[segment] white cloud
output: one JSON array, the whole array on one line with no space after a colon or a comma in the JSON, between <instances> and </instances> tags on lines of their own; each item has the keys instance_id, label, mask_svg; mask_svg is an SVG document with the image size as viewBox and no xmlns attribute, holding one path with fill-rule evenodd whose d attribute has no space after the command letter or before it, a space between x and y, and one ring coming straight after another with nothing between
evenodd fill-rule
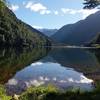
<instances>
[{"instance_id":1,"label":"white cloud","mask_svg":"<svg viewBox=\"0 0 100 100\"><path fill-rule=\"evenodd\" d=\"M38 26L34 25L31 27L38 29L43 29L43 27L42 26ZM35 63L38 64L42 64L40 63ZM36 64L32 64L32 66L34 65Z\"/></svg>"},{"instance_id":2,"label":"white cloud","mask_svg":"<svg viewBox=\"0 0 100 100\"><path fill-rule=\"evenodd\" d=\"M32 85L37 87L38 86L42 85L46 82L43 81L33 80L32 79L29 83L31 87Z\"/></svg>"},{"instance_id":3,"label":"white cloud","mask_svg":"<svg viewBox=\"0 0 100 100\"><path fill-rule=\"evenodd\" d=\"M89 10L85 9L75 9L65 8L61 8L61 10L57 11L59 10L53 10L53 11L47 8L47 7L40 3L36 3L32 1L30 1L26 3L24 1L23 4L25 7L25 8L29 9L34 12L37 12L42 15L48 14L61 15L63 16L67 14L74 15L81 14L82 15L82 19L84 19L91 14L92 14L98 11L98 9L93 9Z\"/></svg>"},{"instance_id":4,"label":"white cloud","mask_svg":"<svg viewBox=\"0 0 100 100\"><path fill-rule=\"evenodd\" d=\"M8 82L9 85L17 85L18 81L15 79L10 79Z\"/></svg>"},{"instance_id":5,"label":"white cloud","mask_svg":"<svg viewBox=\"0 0 100 100\"><path fill-rule=\"evenodd\" d=\"M81 12L83 16L82 16L84 20L87 16L88 16L97 12L98 11L100 10L96 9L88 10L83 10L83 9L79 11L80 14Z\"/></svg>"},{"instance_id":6,"label":"white cloud","mask_svg":"<svg viewBox=\"0 0 100 100\"><path fill-rule=\"evenodd\" d=\"M31 66L35 66L39 65L39 66L43 64L42 62L35 62L37 63L32 63ZM33 26L34 28L37 27L41 27L39 26Z\"/></svg>"},{"instance_id":7,"label":"white cloud","mask_svg":"<svg viewBox=\"0 0 100 100\"><path fill-rule=\"evenodd\" d=\"M57 15L60 13L58 11L54 11L54 14Z\"/></svg>"},{"instance_id":8,"label":"white cloud","mask_svg":"<svg viewBox=\"0 0 100 100\"><path fill-rule=\"evenodd\" d=\"M40 13L42 15L46 14L50 14L52 12L49 10L41 10Z\"/></svg>"},{"instance_id":9,"label":"white cloud","mask_svg":"<svg viewBox=\"0 0 100 100\"><path fill-rule=\"evenodd\" d=\"M34 2L30 1L25 5L24 3L25 7L26 8L31 8L33 4L33 3Z\"/></svg>"},{"instance_id":10,"label":"white cloud","mask_svg":"<svg viewBox=\"0 0 100 100\"><path fill-rule=\"evenodd\" d=\"M48 8L42 4L40 3L34 3L31 1L29 1L25 6L25 8L29 9L34 12L38 12L43 15L46 14L50 14L51 12L52 11L48 10Z\"/></svg>"},{"instance_id":11,"label":"white cloud","mask_svg":"<svg viewBox=\"0 0 100 100\"><path fill-rule=\"evenodd\" d=\"M71 9L65 8L61 8L61 11L65 14L69 12L70 12Z\"/></svg>"},{"instance_id":12,"label":"white cloud","mask_svg":"<svg viewBox=\"0 0 100 100\"><path fill-rule=\"evenodd\" d=\"M17 11L19 8L19 6L17 5L12 4L9 8L10 9L13 11Z\"/></svg>"},{"instance_id":13,"label":"white cloud","mask_svg":"<svg viewBox=\"0 0 100 100\"><path fill-rule=\"evenodd\" d=\"M80 83L93 83L93 80L92 79L88 79L88 78L82 75L80 76L81 78Z\"/></svg>"},{"instance_id":14,"label":"white cloud","mask_svg":"<svg viewBox=\"0 0 100 100\"><path fill-rule=\"evenodd\" d=\"M26 8L30 8L32 11L36 12L44 10L48 9L47 8L41 4L40 3L32 4L32 2L29 2L26 6Z\"/></svg>"},{"instance_id":15,"label":"white cloud","mask_svg":"<svg viewBox=\"0 0 100 100\"><path fill-rule=\"evenodd\" d=\"M89 10L85 9L78 9L80 10L76 9L72 9L66 8L61 8L61 10L63 13L64 14L69 14L73 15L78 14L82 14L82 18L84 19L88 16L92 14L98 12L96 11L100 11L97 9L93 9Z\"/></svg>"}]
</instances>

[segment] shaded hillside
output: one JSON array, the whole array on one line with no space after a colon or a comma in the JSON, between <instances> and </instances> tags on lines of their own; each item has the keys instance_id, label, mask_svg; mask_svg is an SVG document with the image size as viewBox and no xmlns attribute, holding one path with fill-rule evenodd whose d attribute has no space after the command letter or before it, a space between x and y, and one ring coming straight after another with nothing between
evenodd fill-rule
<instances>
[{"instance_id":1,"label":"shaded hillside","mask_svg":"<svg viewBox=\"0 0 100 100\"><path fill-rule=\"evenodd\" d=\"M18 19L17 18L13 12L9 9L0 1L0 44L5 45L15 45L13 46L19 45L17 46L21 45L19 46L23 45L27 46L32 45L32 46L34 45L38 46L36 45L46 45L48 41L47 37L46 37L40 32L35 29L32 30L32 27L30 26ZM2 5L4 6L1 6Z\"/></svg>"},{"instance_id":2,"label":"shaded hillside","mask_svg":"<svg viewBox=\"0 0 100 100\"><path fill-rule=\"evenodd\" d=\"M89 43L91 39L92 40L97 34L96 33L100 32L100 11L98 11L98 12L89 16L84 20L82 20L74 24L66 25L64 26L59 30L52 36L53 40L54 40L61 43L65 43L69 45L83 45Z\"/></svg>"}]
</instances>

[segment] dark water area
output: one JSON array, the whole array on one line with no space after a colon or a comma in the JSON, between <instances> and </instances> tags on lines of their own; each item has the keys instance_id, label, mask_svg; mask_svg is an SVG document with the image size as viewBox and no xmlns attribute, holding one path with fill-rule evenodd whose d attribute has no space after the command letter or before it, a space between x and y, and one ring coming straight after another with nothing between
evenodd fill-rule
<instances>
[{"instance_id":1,"label":"dark water area","mask_svg":"<svg viewBox=\"0 0 100 100\"><path fill-rule=\"evenodd\" d=\"M92 50L69 48L60 48L52 49L44 48L40 47L42 48L26 48L20 49L8 48L4 48L0 49L0 84L3 84L6 88L8 94L11 95L17 93L15 94L19 94L26 90L28 88L32 86L36 86L52 84L61 89L73 89L73 88L85 90L89 90L93 89L93 83L97 82L95 81L100 81L100 50Z\"/></svg>"}]
</instances>

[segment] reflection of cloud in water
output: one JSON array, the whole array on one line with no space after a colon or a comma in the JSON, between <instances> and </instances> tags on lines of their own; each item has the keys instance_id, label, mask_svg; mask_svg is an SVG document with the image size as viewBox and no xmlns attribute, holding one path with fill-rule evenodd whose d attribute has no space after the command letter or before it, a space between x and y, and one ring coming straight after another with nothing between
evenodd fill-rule
<instances>
[{"instance_id":1,"label":"reflection of cloud in water","mask_svg":"<svg viewBox=\"0 0 100 100\"><path fill-rule=\"evenodd\" d=\"M50 62L46 63L39 62L35 63L34 63L24 69L20 71L11 79L10 79L6 85L6 86L9 92L10 89L10 93L11 92L13 88L13 92L11 93L19 93L26 89L27 88L31 86L39 86L44 84L45 85L49 84L53 84L61 88L67 88L72 86L73 87L78 87L82 89L87 89L85 90L91 89L91 83L93 82L92 80L87 78L81 73L75 71L71 68L66 68L57 63L48 63Z\"/></svg>"},{"instance_id":2,"label":"reflection of cloud in water","mask_svg":"<svg viewBox=\"0 0 100 100\"><path fill-rule=\"evenodd\" d=\"M8 82L9 85L17 85L18 83L19 82L15 79L10 79Z\"/></svg>"},{"instance_id":3,"label":"reflection of cloud in water","mask_svg":"<svg viewBox=\"0 0 100 100\"><path fill-rule=\"evenodd\" d=\"M31 66L38 66L44 64L42 62L38 62L36 63L32 63Z\"/></svg>"}]
</instances>

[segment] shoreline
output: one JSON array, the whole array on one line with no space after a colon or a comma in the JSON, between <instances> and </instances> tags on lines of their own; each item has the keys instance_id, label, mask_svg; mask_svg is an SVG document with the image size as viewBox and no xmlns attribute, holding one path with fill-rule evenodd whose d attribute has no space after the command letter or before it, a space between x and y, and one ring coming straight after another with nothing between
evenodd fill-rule
<instances>
[{"instance_id":1,"label":"shoreline","mask_svg":"<svg viewBox=\"0 0 100 100\"><path fill-rule=\"evenodd\" d=\"M80 46L51 46L49 47L56 48L66 48L79 49L100 49L100 47L92 47Z\"/></svg>"}]
</instances>

